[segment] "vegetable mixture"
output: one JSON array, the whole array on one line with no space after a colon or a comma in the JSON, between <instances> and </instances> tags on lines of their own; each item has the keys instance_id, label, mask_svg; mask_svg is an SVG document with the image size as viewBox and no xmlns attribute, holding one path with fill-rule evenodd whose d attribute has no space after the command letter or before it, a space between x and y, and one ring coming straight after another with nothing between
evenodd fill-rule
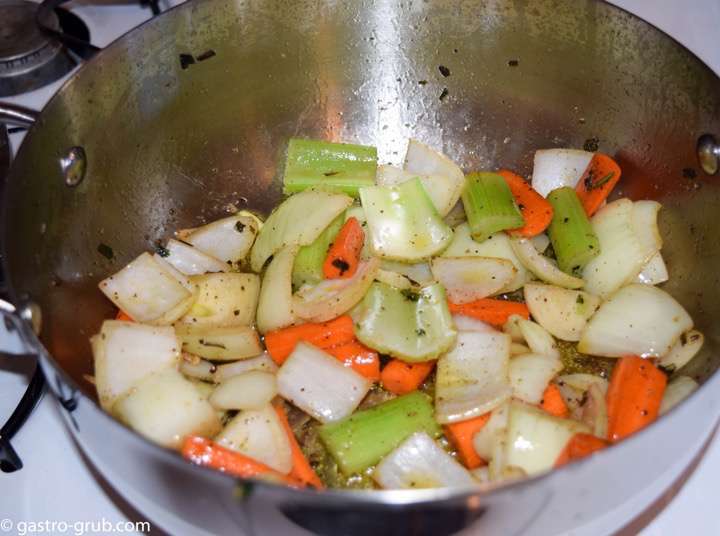
<instances>
[{"instance_id":1,"label":"vegetable mixture","mask_svg":"<svg viewBox=\"0 0 720 536\"><path fill-rule=\"evenodd\" d=\"M692 377L675 374L700 350L704 338L680 303L658 286L669 279L657 223L660 204L650 200L607 199L622 174L618 164L605 154L568 149L537 150L531 182L510 171L464 173L451 159L412 139L402 168L379 164L374 147L291 139L284 172L285 199L264 221L245 210L198 228L180 230L153 254L146 252L99 284L101 291L119 308L117 318L105 321L92 342L97 390L102 408L161 446L179 450L189 461L245 478L262 478L295 487L384 489L487 485L536 474L593 454L642 429L698 388Z\"/></svg>"}]
</instances>

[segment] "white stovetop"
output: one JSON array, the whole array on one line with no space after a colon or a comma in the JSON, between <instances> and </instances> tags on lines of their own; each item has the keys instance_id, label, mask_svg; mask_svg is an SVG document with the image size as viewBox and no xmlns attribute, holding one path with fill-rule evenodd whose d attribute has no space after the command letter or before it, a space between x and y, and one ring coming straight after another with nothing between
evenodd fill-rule
<instances>
[{"instance_id":1,"label":"white stovetop","mask_svg":"<svg viewBox=\"0 0 720 536\"><path fill-rule=\"evenodd\" d=\"M18 534L17 524L9 530L5 520L42 522L47 521L66 522L70 525L66 533L73 534L73 522L98 522L151 521L154 533L165 531L190 536L185 527L180 527L163 512L138 512L117 494L85 461L63 426L52 398L48 396L41 403L26 425L13 440L13 445L26 464L21 471L8 475L0 473L0 532ZM720 517L717 513L717 477L720 473L720 435L711 444L700 464L676 497L642 532L642 536L666 536L678 534L701 535L720 534ZM720 73L720 48L717 37L720 26L720 0L614 0L615 4L639 15L670 34L693 51L716 71ZM98 7L82 0L73 4L76 11L90 25L94 43L102 47L128 29L149 18L149 11L132 4L100 2ZM28 363L0 355L0 422L4 422L21 396L32 368ZM39 108L60 84L8 100ZM13 344L0 330L0 347L7 348ZM595 529L594 534L610 533L614 528ZM12 141L16 147L21 136L15 135ZM163 6L180 2L171 0ZM633 512L631 503L626 511Z\"/></svg>"}]
</instances>

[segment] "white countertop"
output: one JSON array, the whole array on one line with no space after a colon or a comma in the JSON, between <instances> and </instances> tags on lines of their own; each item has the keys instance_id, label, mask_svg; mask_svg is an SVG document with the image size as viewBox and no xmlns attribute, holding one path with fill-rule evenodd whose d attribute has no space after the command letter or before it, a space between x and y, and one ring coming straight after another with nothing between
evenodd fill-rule
<instances>
[{"instance_id":1,"label":"white countertop","mask_svg":"<svg viewBox=\"0 0 720 536\"><path fill-rule=\"evenodd\" d=\"M63 426L51 397L47 396L13 441L13 445L26 464L21 471L8 475L0 473L0 533L17 534L19 521L52 521L69 523L66 531L56 524L55 533L73 534L73 524L77 522L97 522L105 520L110 523L145 520L144 516L136 511L120 497L86 463ZM698 466L677 495L642 532L642 536L695 535L720 534L720 517L717 513L717 477L720 473L720 439L716 437ZM720 73L720 46L718 40L720 25L720 0L619 0L612 2L639 15L673 36L716 70ZM83 13L93 21L97 43L103 45L111 40L118 27L140 23L149 13L131 5L112 6L114 17L109 25L102 7L84 6ZM10 357L0 357L0 422L9 415L26 386L26 365ZM162 528L174 533L182 531L161 513L146 513L153 524L154 534ZM41 102L47 92L39 91L34 99ZM15 525L8 531L4 519L10 519ZM28 100L12 99L21 103Z\"/></svg>"}]
</instances>

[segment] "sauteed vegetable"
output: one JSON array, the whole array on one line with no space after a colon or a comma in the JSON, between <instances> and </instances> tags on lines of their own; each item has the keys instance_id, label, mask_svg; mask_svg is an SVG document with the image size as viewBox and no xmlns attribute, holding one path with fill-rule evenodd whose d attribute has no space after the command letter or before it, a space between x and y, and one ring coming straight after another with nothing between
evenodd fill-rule
<instances>
[{"instance_id":1,"label":"sauteed vegetable","mask_svg":"<svg viewBox=\"0 0 720 536\"><path fill-rule=\"evenodd\" d=\"M264 220L242 211L198 228L180 230L153 254L146 252L100 283L100 289L118 308L118 318L105 321L92 341L98 397L103 408L157 444L180 451L189 460L239 477L264 478L296 487L393 488L488 485L539 473L596 453L648 425L698 387L691 377L676 374L700 350L704 338L682 306L659 286L669 278L657 223L660 204L651 200L607 199L622 172L608 155L569 149L537 150L531 183L510 171L464 173L449 158L412 139L402 168L379 164L373 147L292 139L283 176L287 198Z\"/></svg>"}]
</instances>

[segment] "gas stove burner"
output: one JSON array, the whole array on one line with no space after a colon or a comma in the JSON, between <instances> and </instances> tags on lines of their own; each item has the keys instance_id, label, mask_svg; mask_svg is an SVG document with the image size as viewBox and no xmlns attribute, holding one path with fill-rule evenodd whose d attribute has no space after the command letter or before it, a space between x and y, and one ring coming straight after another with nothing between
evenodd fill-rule
<instances>
[{"instance_id":1,"label":"gas stove burner","mask_svg":"<svg viewBox=\"0 0 720 536\"><path fill-rule=\"evenodd\" d=\"M36 20L38 3L22 0L0 0L0 97L12 96L39 88L57 80L70 71L78 64L78 60L62 43L40 29ZM57 9L44 11L42 17L43 25L59 32L68 32L85 41L88 41L89 33L87 27L80 19L68 11Z\"/></svg>"}]
</instances>

